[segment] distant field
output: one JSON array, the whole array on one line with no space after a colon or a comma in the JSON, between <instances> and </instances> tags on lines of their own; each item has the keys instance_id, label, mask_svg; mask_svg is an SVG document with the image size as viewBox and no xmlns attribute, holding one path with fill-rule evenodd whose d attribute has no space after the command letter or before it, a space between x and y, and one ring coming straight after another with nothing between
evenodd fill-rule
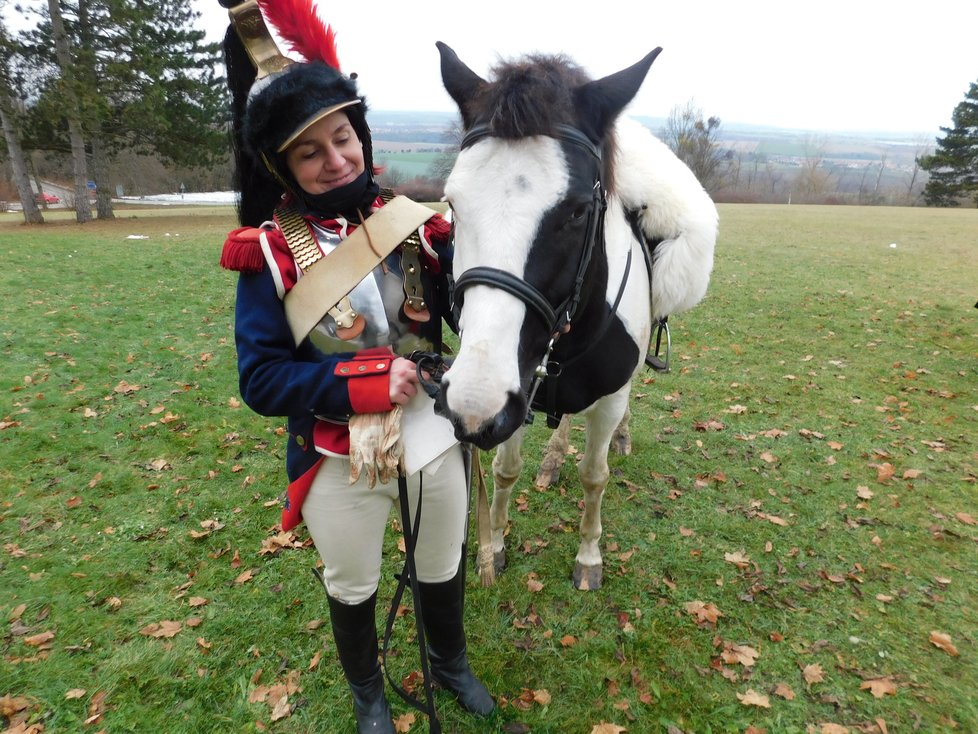
<instances>
[{"instance_id":1,"label":"distant field","mask_svg":"<svg viewBox=\"0 0 978 734\"><path fill-rule=\"evenodd\" d=\"M391 168L396 169L407 177L423 176L429 174L431 165L439 158L440 153L428 150L424 151L413 150L410 144L390 144L385 148L378 147L375 153L375 159L378 164ZM425 144L425 148L433 147Z\"/></svg>"},{"instance_id":2,"label":"distant field","mask_svg":"<svg viewBox=\"0 0 978 734\"><path fill-rule=\"evenodd\" d=\"M514 491L507 571L487 590L469 573L466 616L470 658L501 706L493 719L476 721L439 693L438 704L445 733L644 734L978 732L978 309L978 210L725 205L711 290L699 307L672 319L673 372L638 376L632 394L633 455L611 458L612 479L603 504L605 585L599 592L575 593L570 583L582 492L572 464L584 445L577 430L559 486L535 489L530 476L548 432L539 418L528 432L528 469ZM308 569L317 561L305 530L279 534L284 452L283 420L256 417L238 396L233 330L234 275L217 267L222 240L235 223L231 208L129 209L118 220L77 225L62 211L49 226L22 226L19 215L0 214L0 537L0 617L5 625L0 668L0 728L15 732L158 732L162 734L351 732L349 693L339 670L323 598ZM392 676L416 683L418 666L409 601L395 629ZM392 524L379 598L389 600L402 559ZM392 697L403 732L425 733L427 724Z\"/></svg>"}]
</instances>

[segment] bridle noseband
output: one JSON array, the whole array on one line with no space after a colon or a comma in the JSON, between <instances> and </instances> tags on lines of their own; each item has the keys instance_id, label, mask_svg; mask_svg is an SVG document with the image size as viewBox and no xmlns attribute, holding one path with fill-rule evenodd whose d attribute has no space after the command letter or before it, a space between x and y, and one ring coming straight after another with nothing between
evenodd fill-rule
<instances>
[{"instance_id":1,"label":"bridle noseband","mask_svg":"<svg viewBox=\"0 0 978 734\"><path fill-rule=\"evenodd\" d=\"M553 137L573 144L583 149L597 160L598 172L593 187L592 201L589 208L584 245L582 249L571 293L556 308L540 290L522 278L502 269L484 266L467 269L451 286L452 313L457 325L461 311L465 289L474 285L485 285L502 290L522 301L543 323L551 337L541 361L534 373L534 379L528 394L528 405L532 405L533 399L540 384L546 376L556 376L553 366L548 366L550 355L557 340L569 327L580 303L584 281L595 247L603 244L604 231L603 223L606 206L605 190L601 178L602 155L599 148L578 129L562 125L557 127ZM491 135L488 125L476 125L467 132L461 143L462 150ZM451 241L454 247L454 224ZM527 419L532 421L532 409Z\"/></svg>"}]
</instances>

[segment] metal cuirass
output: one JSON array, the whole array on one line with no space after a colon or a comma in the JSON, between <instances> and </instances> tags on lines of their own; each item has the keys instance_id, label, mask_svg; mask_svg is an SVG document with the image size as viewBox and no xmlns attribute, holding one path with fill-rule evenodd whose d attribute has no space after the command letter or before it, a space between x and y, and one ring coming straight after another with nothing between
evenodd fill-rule
<instances>
[{"instance_id":1,"label":"metal cuirass","mask_svg":"<svg viewBox=\"0 0 978 734\"><path fill-rule=\"evenodd\" d=\"M325 354L346 353L374 347L388 346L398 355L406 355L416 350L430 351L433 344L410 330L411 321L404 318L402 308L405 302L405 283L401 251L395 250L350 291L347 297L350 307L366 321L363 331L354 338L344 339L339 336L337 324L333 316L328 313L309 334L310 342ZM311 223L312 230L327 256L341 243L340 236Z\"/></svg>"}]
</instances>

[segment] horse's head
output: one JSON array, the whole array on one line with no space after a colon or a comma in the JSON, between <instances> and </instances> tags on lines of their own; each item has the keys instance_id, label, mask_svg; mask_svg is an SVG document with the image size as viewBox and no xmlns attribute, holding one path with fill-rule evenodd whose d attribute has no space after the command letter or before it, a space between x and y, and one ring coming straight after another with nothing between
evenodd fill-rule
<instances>
[{"instance_id":1,"label":"horse's head","mask_svg":"<svg viewBox=\"0 0 978 734\"><path fill-rule=\"evenodd\" d=\"M586 303L591 292L600 292L602 304L607 270L603 263L601 223L606 190L612 185L613 123L623 108L634 97L660 48L633 66L594 82L564 57L535 56L496 68L492 82L479 78L449 47L439 43L443 82L460 109L465 132L461 150L444 192L452 209L455 244L455 302L461 335L460 351L442 383L437 409L452 421L458 438L489 449L512 435L527 416L529 389L555 338L576 327L579 304Z\"/></svg>"}]
</instances>

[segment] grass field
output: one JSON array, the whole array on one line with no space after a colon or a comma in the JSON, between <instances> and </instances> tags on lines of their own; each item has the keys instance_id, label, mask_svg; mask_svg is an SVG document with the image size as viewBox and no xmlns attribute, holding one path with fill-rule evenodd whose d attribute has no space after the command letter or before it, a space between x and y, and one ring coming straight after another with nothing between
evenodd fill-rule
<instances>
[{"instance_id":1,"label":"grass field","mask_svg":"<svg viewBox=\"0 0 978 734\"><path fill-rule=\"evenodd\" d=\"M429 174L432 164L440 158L441 154L436 152L426 151L421 152L408 150L393 152L393 150L382 150L377 152L376 156L378 164L388 169L398 170L404 177L411 178Z\"/></svg>"},{"instance_id":2,"label":"grass field","mask_svg":"<svg viewBox=\"0 0 978 734\"><path fill-rule=\"evenodd\" d=\"M501 705L493 719L477 722L440 695L441 722L448 732L686 732L978 732L978 393L978 212L918 209L721 206L721 234L711 292L698 309L673 319L674 371L636 379L633 397L633 456L612 458L613 477L604 505L605 587L593 593L573 592L570 581L582 493L569 467L558 487L538 491L526 476L513 506L508 568L494 587L483 590L470 574L467 612L471 659ZM317 560L303 529L285 536L276 529L284 480L282 423L253 416L237 395L232 325L234 277L216 266L223 235L234 223L230 210L126 211L127 218L78 226L64 219L42 227L21 227L15 215L0 215L0 357L0 612L6 626L0 668L0 724L12 732L352 732L351 709L328 630L327 611L308 570ZM407 618L397 624L392 672L411 679L418 666ZM393 527L381 598L389 598L401 558ZM394 699L404 731L427 732L427 724ZM530 466L547 436L541 420L530 430Z\"/></svg>"}]
</instances>

